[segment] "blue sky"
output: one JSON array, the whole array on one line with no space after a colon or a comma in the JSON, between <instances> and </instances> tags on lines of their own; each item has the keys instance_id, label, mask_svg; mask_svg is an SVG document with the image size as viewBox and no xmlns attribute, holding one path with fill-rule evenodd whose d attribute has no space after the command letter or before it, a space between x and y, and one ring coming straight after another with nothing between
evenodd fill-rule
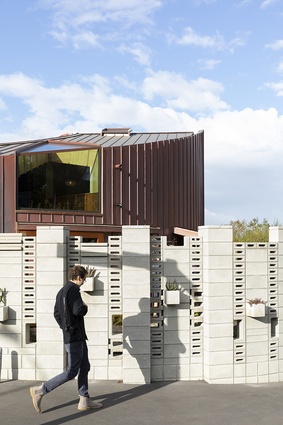
<instances>
[{"instance_id":1,"label":"blue sky","mask_svg":"<svg viewBox=\"0 0 283 425\"><path fill-rule=\"evenodd\" d=\"M237 219L267 218L271 223L277 218L283 225L283 103L283 2L279 0L57 0L0 0L1 25L0 32L0 142L41 138L76 132L96 132L105 127L130 127L134 131L205 131L206 224L226 224Z\"/></svg>"}]
</instances>

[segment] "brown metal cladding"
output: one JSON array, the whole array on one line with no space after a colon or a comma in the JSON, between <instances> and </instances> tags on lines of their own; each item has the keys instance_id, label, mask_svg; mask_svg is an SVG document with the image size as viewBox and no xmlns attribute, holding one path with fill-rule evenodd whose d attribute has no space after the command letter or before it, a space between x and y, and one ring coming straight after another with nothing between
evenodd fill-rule
<instances>
[{"instance_id":1,"label":"brown metal cladding","mask_svg":"<svg viewBox=\"0 0 283 425\"><path fill-rule=\"evenodd\" d=\"M1 187L0 194L0 219L1 217L0 224L0 233L3 233L4 231L4 225L3 221L4 213L4 157L0 157L0 189Z\"/></svg>"},{"instance_id":2,"label":"brown metal cladding","mask_svg":"<svg viewBox=\"0 0 283 425\"><path fill-rule=\"evenodd\" d=\"M204 224L204 133L200 132L196 134L188 133L169 133L164 137L157 133L151 133L134 136L135 143L131 143L131 137L124 138L125 142L121 144L121 139L115 138L115 143L111 142L112 136L102 136L76 135L69 139L71 143L76 139L81 141L87 137L94 143L100 136L101 156L101 214L78 212L16 210L16 153L8 155L0 156L0 185L3 189L0 195L0 232L22 231L34 228L38 224L64 224L72 226L76 229L98 231L121 232L121 225L150 225L159 235L170 235L174 226L197 231L198 226Z\"/></svg>"},{"instance_id":3,"label":"brown metal cladding","mask_svg":"<svg viewBox=\"0 0 283 425\"><path fill-rule=\"evenodd\" d=\"M193 136L145 144L133 145L104 149L108 151L104 158L104 176L108 183L102 186L109 192L109 175L112 175L113 198L111 203L111 199L105 192L103 197L109 201L104 203L104 207L113 211L113 222L106 221L109 216L104 209L103 218L103 224L125 225L146 224L160 228L160 234L166 235L171 233L174 226L182 227L197 230L197 226L204 224L204 199L203 132Z\"/></svg>"},{"instance_id":4,"label":"brown metal cladding","mask_svg":"<svg viewBox=\"0 0 283 425\"><path fill-rule=\"evenodd\" d=\"M16 232L16 160L15 156L6 156L1 158L2 159L1 163L2 172L1 170L2 178L2 197L2 206L0 211L2 220L1 221L1 232Z\"/></svg>"}]
</instances>

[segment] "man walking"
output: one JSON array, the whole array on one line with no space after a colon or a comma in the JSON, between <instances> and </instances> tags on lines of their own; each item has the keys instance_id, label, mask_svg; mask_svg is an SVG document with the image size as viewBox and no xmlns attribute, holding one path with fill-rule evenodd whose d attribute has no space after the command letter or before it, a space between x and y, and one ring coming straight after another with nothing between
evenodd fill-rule
<instances>
[{"instance_id":1,"label":"man walking","mask_svg":"<svg viewBox=\"0 0 283 425\"><path fill-rule=\"evenodd\" d=\"M86 342L87 338L84 323L84 317L87 313L88 307L83 301L80 294L80 287L84 284L87 274L86 268L79 266L75 266L70 269L69 276L69 280L63 288L57 293L54 309L54 316L56 320L63 332L63 337L66 351L68 355L68 365L65 371L39 386L30 388L30 392L35 410L40 413L41 411L41 401L43 396L70 380L74 379L78 374L78 385L79 399L78 410L86 410L94 408L101 408L103 404L94 402L89 398L88 387L88 373L90 369L90 365L88 357L88 351Z\"/></svg>"}]
</instances>

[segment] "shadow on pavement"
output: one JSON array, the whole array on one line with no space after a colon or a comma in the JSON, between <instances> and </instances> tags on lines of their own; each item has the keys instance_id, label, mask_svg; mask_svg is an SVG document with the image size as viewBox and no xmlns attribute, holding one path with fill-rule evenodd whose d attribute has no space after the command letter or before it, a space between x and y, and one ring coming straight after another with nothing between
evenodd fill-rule
<instances>
[{"instance_id":1,"label":"shadow on pavement","mask_svg":"<svg viewBox=\"0 0 283 425\"><path fill-rule=\"evenodd\" d=\"M138 386L122 391L113 392L105 394L101 394L96 397L91 397L92 400L100 399L98 400L103 402L103 410L113 406L130 400L144 395L164 387L172 383L171 381L169 382L163 382L147 384ZM93 414L101 409L91 409L86 411L79 411L76 413L53 420L46 422L41 422L41 425L61 425L92 414ZM77 399L42 411L43 414L67 407L78 403ZM41 420L43 419L41 416Z\"/></svg>"}]
</instances>

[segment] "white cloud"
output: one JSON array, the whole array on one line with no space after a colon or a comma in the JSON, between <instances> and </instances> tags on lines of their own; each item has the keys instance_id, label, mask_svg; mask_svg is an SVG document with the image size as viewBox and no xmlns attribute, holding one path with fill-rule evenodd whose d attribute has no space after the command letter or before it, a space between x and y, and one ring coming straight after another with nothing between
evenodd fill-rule
<instances>
[{"instance_id":1,"label":"white cloud","mask_svg":"<svg viewBox=\"0 0 283 425\"><path fill-rule=\"evenodd\" d=\"M58 42L65 43L69 40L74 40L74 35L78 38L81 31L83 35L89 31L93 33L95 38L102 30L106 39L108 34L115 33L116 27L120 30L127 32L129 27L136 26L135 30L137 30L137 25L151 25L154 12L158 9L162 7L162 0L156 0L121 0L38 0L38 6L51 10L52 29L50 33ZM96 46L96 43L88 43L89 45Z\"/></svg>"},{"instance_id":2,"label":"white cloud","mask_svg":"<svg viewBox=\"0 0 283 425\"><path fill-rule=\"evenodd\" d=\"M159 72L145 79L143 87L147 101L142 102L131 97L114 94L119 79L109 80L99 75L94 75L75 83L65 83L57 87L47 87L42 81L31 78L23 74L0 75L0 94L3 102L11 97L24 107L22 126L15 129L14 133L2 132L1 140L6 141L55 136L67 132L95 132L106 126L128 126L137 131L197 131L205 129L205 160L208 167L226 164L230 167L253 167L260 169L274 167L283 165L283 119L273 107L268 110L259 110L245 109L241 111L221 110L227 106L219 97L222 87L211 81L201 79L189 82L179 75ZM201 107L214 108L216 103L219 107L210 116L195 118L189 113L189 109L196 108L195 102ZM157 95L163 96L164 106L153 106L150 101ZM129 81L128 88L138 89L135 85L131 86ZM7 114L11 113L6 102ZM186 103L186 109L180 106ZM2 116L6 111L1 111Z\"/></svg>"},{"instance_id":3,"label":"white cloud","mask_svg":"<svg viewBox=\"0 0 283 425\"><path fill-rule=\"evenodd\" d=\"M217 65L221 63L221 60L217 60L210 59L206 60L199 61L200 65L200 69L205 70L210 70L214 69Z\"/></svg>"},{"instance_id":4,"label":"white cloud","mask_svg":"<svg viewBox=\"0 0 283 425\"><path fill-rule=\"evenodd\" d=\"M123 53L127 53L131 54L134 58L135 61L141 65L146 66L146 67L150 66L151 52L151 50L146 46L141 43L134 43L130 45L122 45L119 47L119 51Z\"/></svg>"},{"instance_id":5,"label":"white cloud","mask_svg":"<svg viewBox=\"0 0 283 425\"><path fill-rule=\"evenodd\" d=\"M267 8L272 5L276 3L278 1L276 0L264 0L261 4L261 8L263 9Z\"/></svg>"},{"instance_id":6,"label":"white cloud","mask_svg":"<svg viewBox=\"0 0 283 425\"><path fill-rule=\"evenodd\" d=\"M0 75L0 94L7 98L12 97L18 101L18 107L24 109L24 117L21 128L15 129L15 132L10 134L9 140L26 139L44 137L70 132L95 132L106 126L128 126L142 129L151 128L153 132L157 128L165 128L173 131L180 127L185 129L191 126L187 123L194 121L186 114L176 112L169 108L152 107L144 102L138 101L125 96L113 94L118 78L109 80L98 75L84 78L77 84L67 82L58 87L46 87L42 81L31 78L21 73L8 75ZM7 132L2 132L1 139L4 140L7 136Z\"/></svg>"},{"instance_id":7,"label":"white cloud","mask_svg":"<svg viewBox=\"0 0 283 425\"><path fill-rule=\"evenodd\" d=\"M101 43L99 41L99 36L90 31L85 31L80 33L73 36L72 38L74 47L78 49L88 46L97 47L102 47Z\"/></svg>"},{"instance_id":8,"label":"white cloud","mask_svg":"<svg viewBox=\"0 0 283 425\"><path fill-rule=\"evenodd\" d=\"M225 43L224 40L223 36L218 33L214 36L205 36L197 34L191 27L187 27L184 31L184 35L178 39L176 40L177 44L186 45L192 45L204 48L207 48L222 49Z\"/></svg>"},{"instance_id":9,"label":"white cloud","mask_svg":"<svg viewBox=\"0 0 283 425\"><path fill-rule=\"evenodd\" d=\"M206 4L207 5L211 4L216 2L216 0L194 0L194 3L198 5Z\"/></svg>"},{"instance_id":10,"label":"white cloud","mask_svg":"<svg viewBox=\"0 0 283 425\"><path fill-rule=\"evenodd\" d=\"M270 82L271 83L266 83L265 86L271 89L275 92L276 96L282 97L283 95L283 81L281 81L276 83Z\"/></svg>"},{"instance_id":11,"label":"white cloud","mask_svg":"<svg viewBox=\"0 0 283 425\"><path fill-rule=\"evenodd\" d=\"M205 148L206 197L209 205L206 215L206 224L224 224L233 219L252 218L262 214L272 220L281 216L281 202L278 196L282 186L283 148L283 117L273 108L266 110L245 109L241 111L217 110L209 117L195 118L189 113L169 105L172 99L185 101L186 96L182 97L181 90L193 90L197 102L197 97L202 98L203 91L214 89L213 82L201 81L188 82L183 77L168 73L151 74L151 80L144 80L148 96L156 95L154 88L159 81L157 92L164 96L165 107L151 105L149 101L140 101L133 98L115 94L115 90L119 93L117 85L122 83L129 90L137 91L137 85L122 77L109 80L99 75L93 75L74 83L66 82L57 87L48 87L41 81L22 74L0 75L0 95L4 103L7 98L6 111L0 111L0 120L3 129L6 123L5 119L10 113L8 99L13 97L13 109L21 104L24 111L21 127L15 128L12 121L9 132L5 127L0 136L2 142L50 137L66 133L87 132L99 132L103 128L109 126L131 127L134 131L195 131L204 130ZM162 92L162 85L168 89L167 99L165 88ZM219 96L218 101L221 107L221 100ZM200 83L200 90L196 89Z\"/></svg>"},{"instance_id":12,"label":"white cloud","mask_svg":"<svg viewBox=\"0 0 283 425\"><path fill-rule=\"evenodd\" d=\"M2 111L6 109L6 105L4 101L0 98L0 111Z\"/></svg>"},{"instance_id":13,"label":"white cloud","mask_svg":"<svg viewBox=\"0 0 283 425\"><path fill-rule=\"evenodd\" d=\"M240 0L240 3L238 3L234 6L239 7L243 7L248 5L252 3L253 0L242 0L241 2Z\"/></svg>"},{"instance_id":14,"label":"white cloud","mask_svg":"<svg viewBox=\"0 0 283 425\"><path fill-rule=\"evenodd\" d=\"M183 36L178 38L171 36L171 41L175 41L177 44L184 45L189 45L208 49L221 50L228 50L233 51L235 47L239 47L245 45L246 41L245 40L247 35L245 34L238 36L227 42L222 35L218 31L215 36L202 35L198 34L192 27L185 28Z\"/></svg>"},{"instance_id":15,"label":"white cloud","mask_svg":"<svg viewBox=\"0 0 283 425\"><path fill-rule=\"evenodd\" d=\"M268 110L254 110L247 108L241 111L230 111L218 112L212 117L198 119L198 126L205 129L206 150L206 158L207 164L228 164L232 167L234 166L247 167L251 166L256 168L276 166L280 162L283 166L283 119L273 107Z\"/></svg>"},{"instance_id":16,"label":"white cloud","mask_svg":"<svg viewBox=\"0 0 283 425\"><path fill-rule=\"evenodd\" d=\"M283 39L279 39L281 40L277 40L272 43L266 45L267 48L271 48L273 50L279 50L283 49Z\"/></svg>"},{"instance_id":17,"label":"white cloud","mask_svg":"<svg viewBox=\"0 0 283 425\"><path fill-rule=\"evenodd\" d=\"M187 111L201 112L208 111L224 110L228 108L228 105L220 97L220 95L223 91L223 86L219 83L208 79L200 78L190 81L186 80L181 74L166 72L168 71L158 71L160 72L153 73L144 80L143 87L143 93L146 100L152 100L157 97L162 99L165 106L170 108Z\"/></svg>"}]
</instances>

